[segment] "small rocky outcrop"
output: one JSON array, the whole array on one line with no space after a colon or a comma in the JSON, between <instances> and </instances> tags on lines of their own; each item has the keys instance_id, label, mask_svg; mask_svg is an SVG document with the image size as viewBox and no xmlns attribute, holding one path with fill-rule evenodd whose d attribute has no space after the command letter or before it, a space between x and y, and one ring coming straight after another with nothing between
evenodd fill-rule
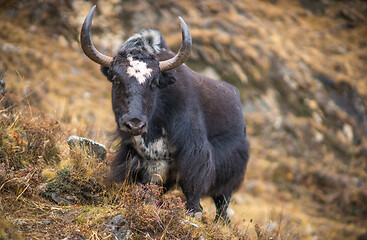
<instances>
[{"instance_id":1,"label":"small rocky outcrop","mask_svg":"<svg viewBox=\"0 0 367 240\"><path fill-rule=\"evenodd\" d=\"M131 230L129 229L129 225L127 221L125 220L121 214L119 215L117 215L110 220L107 227L107 231L113 234L113 239L118 240L125 240L130 239L131 234L132 234Z\"/></svg>"},{"instance_id":2,"label":"small rocky outcrop","mask_svg":"<svg viewBox=\"0 0 367 240\"><path fill-rule=\"evenodd\" d=\"M87 138L80 137L76 136L70 136L67 141L68 145L69 145L70 149L74 149L76 147L84 148L85 149L87 154L95 157L102 160L102 161L105 160L107 152L106 147L103 145Z\"/></svg>"}]
</instances>

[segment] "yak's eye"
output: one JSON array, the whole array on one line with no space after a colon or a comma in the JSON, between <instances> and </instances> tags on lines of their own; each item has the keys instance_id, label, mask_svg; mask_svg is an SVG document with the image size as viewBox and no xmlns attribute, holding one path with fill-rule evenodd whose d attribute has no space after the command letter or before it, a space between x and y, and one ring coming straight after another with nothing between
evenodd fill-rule
<instances>
[{"instance_id":1,"label":"yak's eye","mask_svg":"<svg viewBox=\"0 0 367 240\"><path fill-rule=\"evenodd\" d=\"M158 83L158 79L156 78L155 77L152 81L150 86L151 90L153 90L157 87Z\"/></svg>"},{"instance_id":2,"label":"yak's eye","mask_svg":"<svg viewBox=\"0 0 367 240\"><path fill-rule=\"evenodd\" d=\"M115 74L112 78L112 83L116 85L119 85L120 83L120 82Z\"/></svg>"}]
</instances>

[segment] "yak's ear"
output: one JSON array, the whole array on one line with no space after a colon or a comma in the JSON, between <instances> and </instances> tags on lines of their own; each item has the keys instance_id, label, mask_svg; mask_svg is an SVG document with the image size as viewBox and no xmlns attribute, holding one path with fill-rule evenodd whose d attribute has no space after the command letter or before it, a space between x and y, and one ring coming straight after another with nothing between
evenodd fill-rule
<instances>
[{"instance_id":1,"label":"yak's ear","mask_svg":"<svg viewBox=\"0 0 367 240\"><path fill-rule=\"evenodd\" d=\"M176 78L171 72L167 71L168 72L161 72L161 73L158 84L158 88L160 88L161 89L166 87L176 82Z\"/></svg>"},{"instance_id":2,"label":"yak's ear","mask_svg":"<svg viewBox=\"0 0 367 240\"><path fill-rule=\"evenodd\" d=\"M112 77L113 77L111 72L109 68L101 65L100 68L101 72L106 76L108 80L112 82Z\"/></svg>"}]
</instances>

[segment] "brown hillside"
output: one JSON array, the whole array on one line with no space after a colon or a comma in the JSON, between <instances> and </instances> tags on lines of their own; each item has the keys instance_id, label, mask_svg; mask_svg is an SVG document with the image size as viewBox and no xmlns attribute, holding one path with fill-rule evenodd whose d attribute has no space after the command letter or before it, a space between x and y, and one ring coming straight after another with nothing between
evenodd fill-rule
<instances>
[{"instance_id":1,"label":"brown hillside","mask_svg":"<svg viewBox=\"0 0 367 240\"><path fill-rule=\"evenodd\" d=\"M78 228L82 236L91 239L102 239L103 235L98 227L119 211L121 206L110 205L110 199L119 199L117 187L102 183L103 176L94 176L96 170L106 172L108 166L99 164L79 153L70 153L65 143L68 134L77 134L111 145L115 127L110 100L110 85L99 71L99 67L82 54L78 41L78 32L83 21L93 4L98 4L92 28L93 41L99 50L112 56L129 36L143 28L155 28L160 30L173 50L179 47L181 35L177 16L183 17L190 28L193 40L193 51L187 64L195 70L236 85L241 92L251 149L251 157L245 182L231 203L233 227L218 232L213 225L205 234L195 230L190 237L222 238L271 239L366 239L367 207L367 2L360 0L347 1L337 0L314 1L308 0L291 1L287 0L181 1L103 0L87 1L54 0L0 1L0 70L7 74L1 78L6 82L7 98L0 97L0 211L5 217L0 223L0 240L10 236L17 239L20 229L27 238L62 238L73 235ZM147 227L157 217L149 215L144 206L138 212L147 218L136 219L126 207L123 211L136 229L132 229L135 239L143 238L148 231L153 239L188 236L187 232L169 228L168 215L181 216L179 212L167 209L159 215L169 231L155 232ZM60 180L57 186L65 192L73 192L82 200L71 206L60 206L51 201L41 188L42 184L50 186L50 179ZM214 205L208 199L203 201L207 220L198 224L203 228L215 217ZM87 186L86 190L105 197L102 205L83 195L82 186ZM27 147L31 144L30 136L53 144L37 148L38 153ZM165 202L170 206L181 206L175 191ZM138 191L128 202L135 206L140 198ZM41 221L54 219L44 228ZM37 216L32 219L32 211L40 212ZM52 176L41 174L47 169ZM65 166L71 166L65 176ZM77 176L81 171L86 178ZM67 187L66 180L72 182ZM64 226L64 231L56 232Z\"/></svg>"}]
</instances>

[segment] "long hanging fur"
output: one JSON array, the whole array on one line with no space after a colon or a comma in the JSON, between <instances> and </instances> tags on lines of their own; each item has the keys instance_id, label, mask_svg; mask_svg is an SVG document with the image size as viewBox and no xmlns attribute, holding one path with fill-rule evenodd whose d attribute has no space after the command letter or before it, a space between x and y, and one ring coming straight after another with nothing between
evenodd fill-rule
<instances>
[{"instance_id":1,"label":"long hanging fur","mask_svg":"<svg viewBox=\"0 0 367 240\"><path fill-rule=\"evenodd\" d=\"M167 190L178 181L187 199L187 210L194 212L201 211L200 196L207 195L213 197L217 210L216 220L221 219L228 223L228 218L226 213L232 193L238 189L243 181L249 156L249 147L246 137L246 126L242 115L241 104L237 90L229 84L211 79L194 72L184 64L170 71L160 72L158 65L159 61L171 58L174 54L168 47L160 32L155 30L145 30L134 35L127 40L115 57L110 68L101 67L102 71L113 84L112 93L112 103L117 123L119 127L122 119L130 114L146 120L147 124L147 132L138 137L128 136L119 130L122 140L120 149L113 163L111 176L113 180L123 182L134 182L162 184Z\"/></svg>"}]
</instances>

